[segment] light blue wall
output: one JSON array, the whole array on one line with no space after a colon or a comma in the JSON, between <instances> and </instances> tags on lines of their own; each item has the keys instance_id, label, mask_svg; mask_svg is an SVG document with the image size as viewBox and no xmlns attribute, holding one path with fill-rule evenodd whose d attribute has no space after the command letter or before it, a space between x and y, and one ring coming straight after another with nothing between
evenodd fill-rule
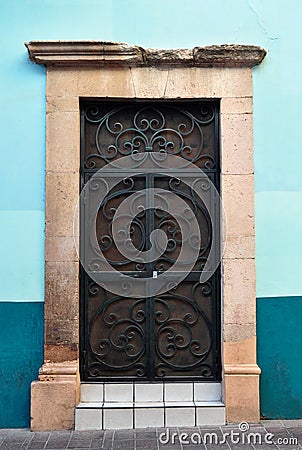
<instances>
[{"instance_id":1,"label":"light blue wall","mask_svg":"<svg viewBox=\"0 0 302 450\"><path fill-rule=\"evenodd\" d=\"M217 43L242 43L262 45L270 52L263 64L254 70L255 150L256 185L257 275L257 296L301 295L300 273L302 249L302 219L297 210L301 204L301 193L299 127L302 86L300 82L302 59L298 57L300 51L302 2L298 0L249 0L218 0L211 2L199 0L85 0L9 0L1 0L1 39L2 45L0 83L2 107L0 111L1 145L1 170L2 189L0 200L0 211L19 211L2 220L0 273L2 278L0 300L43 300L43 234L45 137L45 68L29 63L23 42L37 39L90 39L122 41L149 47L187 47ZM16 227L20 235L16 244ZM14 282L16 271L19 282Z\"/></svg>"},{"instance_id":2,"label":"light blue wall","mask_svg":"<svg viewBox=\"0 0 302 450\"><path fill-rule=\"evenodd\" d=\"M31 40L64 39L86 39L122 41L147 47L175 48L222 43L240 43L262 45L269 53L262 65L254 69L254 100L257 266L257 296L262 297L301 296L302 215L301 204L302 197L300 135L300 108L302 97L301 69L302 61L300 57L302 4L301 0L48 0L0 0L0 32L1 54L0 89L0 134L1 138L0 167L1 190L0 199L0 315L15 314L7 302L24 302L24 315L29 318L28 326L42 322L43 280L44 185L45 163L45 69L29 62L23 42ZM5 394L15 388L15 378L10 376L11 367L26 367L25 380L35 379L42 355L42 328L39 328L34 343L28 334L21 333L25 350L14 353L14 365L5 364L7 353L0 355L0 383L6 380ZM23 405L22 416L13 425L6 415L0 425L12 426L28 420L28 402ZM259 328L259 353L265 362L264 331ZM29 395L29 381L20 386L17 396ZM5 342L8 332L0 328L0 341ZM269 315L259 322L262 328L269 319ZM5 398L0 401L0 408L6 408ZM21 377L22 373L17 371L16 376ZM278 346L278 335L274 343ZM270 314L263 308L263 314Z\"/></svg>"}]
</instances>

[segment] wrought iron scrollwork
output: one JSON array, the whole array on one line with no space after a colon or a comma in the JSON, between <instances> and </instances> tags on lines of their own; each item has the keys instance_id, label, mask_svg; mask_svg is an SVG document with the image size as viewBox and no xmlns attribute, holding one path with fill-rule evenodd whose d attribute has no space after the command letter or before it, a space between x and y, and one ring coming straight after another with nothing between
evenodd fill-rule
<instances>
[{"instance_id":1,"label":"wrought iron scrollwork","mask_svg":"<svg viewBox=\"0 0 302 450\"><path fill-rule=\"evenodd\" d=\"M177 216L173 216L161 209L154 208L140 210L139 195L134 196L131 207L135 212L130 228L130 239L139 251L145 251L149 246L147 227L147 223L153 223L153 229L161 229L167 236L167 248L155 263L154 270L162 272L172 267L178 257L181 248L184 244L192 248L197 245L194 240L194 235L191 235L191 218L196 216L200 225L201 243L194 270L201 270L210 250L212 239L212 226L209 212L200 199L196 198L192 189L183 182L173 177L162 177L149 180L149 185L155 187L160 186L181 198L187 203L187 210L183 210L181 219L185 230L185 236L182 235ZM112 233L112 225L115 213L118 207L126 197L139 192L140 188L144 185L144 181L138 177L129 177L119 184L113 192L109 192L100 206L97 217L97 229L98 245L110 264L122 271L135 271L142 272L146 271L146 263L133 262L121 255L116 247ZM102 269L102 262L98 257L98 248L92 242L90 246L92 254L89 267L97 271ZM156 201L161 204L160 194L156 194Z\"/></svg>"},{"instance_id":2,"label":"wrought iron scrollwork","mask_svg":"<svg viewBox=\"0 0 302 450\"><path fill-rule=\"evenodd\" d=\"M203 379L213 379L215 375L215 335L213 327L214 314L213 303L213 280L206 283L192 282L185 282L166 293L151 299L133 299L125 297L114 297L108 298L105 292L93 282L89 282L88 289L90 302L97 301L89 323L89 357L88 372L91 379L96 379L113 376L123 376L145 378L151 370L152 361L147 357L149 344L154 341L155 349L155 359L154 363L155 379L163 379L180 376L192 376Z\"/></svg>"},{"instance_id":3,"label":"wrought iron scrollwork","mask_svg":"<svg viewBox=\"0 0 302 450\"><path fill-rule=\"evenodd\" d=\"M154 216L154 227L161 229L167 234L168 242L167 249L159 259L155 262L155 269L162 272L171 267L177 259L181 246L185 244L189 247L195 245L194 239L191 235L190 230L190 217L193 213L195 217L197 217L200 225L201 243L194 270L202 270L203 266L206 261L211 246L212 238L212 228L210 216L208 210L202 202L200 198L196 198L193 190L183 182L176 178L160 177L158 181L155 181L155 187L158 184L186 201L188 206L187 211L183 211L183 220L187 217L187 231L186 236L182 236L177 219L161 210L158 213L155 209Z\"/></svg>"},{"instance_id":4,"label":"wrought iron scrollwork","mask_svg":"<svg viewBox=\"0 0 302 450\"><path fill-rule=\"evenodd\" d=\"M213 106L206 103L189 108L164 103L160 105L140 107L136 104L118 107L108 110L105 105L94 104L87 106L84 112L85 121L90 127L88 151L86 151L84 163L87 169L96 169L120 157L140 152L159 152L177 155L206 169L213 169L215 165L215 159L212 146L208 137L207 128L214 122L215 110Z\"/></svg>"},{"instance_id":5,"label":"wrought iron scrollwork","mask_svg":"<svg viewBox=\"0 0 302 450\"><path fill-rule=\"evenodd\" d=\"M209 377L213 376L210 354L213 346L213 334L210 319L202 307L200 299L210 296L212 292L211 283L207 283L206 288L203 284L197 283L190 284L189 297L183 293L178 293L179 288L154 299L155 320L156 364L156 376L160 378L164 378L172 373L193 373L205 377Z\"/></svg>"},{"instance_id":6,"label":"wrought iron scrollwork","mask_svg":"<svg viewBox=\"0 0 302 450\"><path fill-rule=\"evenodd\" d=\"M145 299L139 300L134 300L121 297L113 297L107 300L104 299L102 289L93 282L91 282L88 289L91 296L97 296L101 305L95 312L89 324L90 333L89 338L89 343L92 361L88 368L91 377L96 377L109 371L132 371L136 376L141 377L145 375L145 365L142 360L146 350L146 334L145 330L146 316L146 303Z\"/></svg>"},{"instance_id":7,"label":"wrought iron scrollwork","mask_svg":"<svg viewBox=\"0 0 302 450\"><path fill-rule=\"evenodd\" d=\"M220 282L218 270L207 282L200 283L200 276L209 255L214 237L209 211L194 189L194 182L187 184L178 178L180 174L172 171L147 173L135 169L107 191L106 196L94 204L97 211L94 228L96 237L85 237L85 255L89 263L87 273L82 272L82 378L87 381L126 380L147 380L151 381L183 379L212 381L220 380L219 339L219 291ZM217 103L213 102L150 102L143 104L139 102L104 101L83 102L82 109L82 123L81 172L84 183L101 168L109 169L107 165L124 156L133 155L133 161L138 160L137 153L154 152L176 155L196 165L205 172L204 178L199 179L198 188L208 193L210 180L217 185L219 172ZM114 216L126 198L129 202L132 215L129 233L124 241L130 241L139 252L146 252L152 247L151 234L155 231L167 238L167 247L155 260L145 262L127 259L128 253L123 252L114 239ZM135 298L133 278L144 280L153 277L154 273L160 277L167 277L167 290L163 293L150 295L145 298ZM197 249L192 270L179 284L175 283L173 268L184 243ZM173 205L168 196L157 202L147 197L148 208L144 209L139 198L141 191L155 190L165 190L185 204L180 213L161 208L165 201ZM113 294L94 282L90 271L112 276L123 291L121 295ZM201 238L196 241L196 233L191 232L191 217L196 218ZM94 178L90 186L95 194L103 180L101 176ZM103 268L104 258L109 264L108 274ZM160 247L159 238L155 245Z\"/></svg>"},{"instance_id":8,"label":"wrought iron scrollwork","mask_svg":"<svg viewBox=\"0 0 302 450\"><path fill-rule=\"evenodd\" d=\"M120 270L133 270L141 272L145 270L145 264L131 261L120 254L116 247L112 233L112 225L116 211L118 207L126 197L138 192L144 185L144 180L133 177L128 177L118 184L114 190L108 193L104 200L99 206L96 225L97 229L97 243L102 252L106 257L107 261L114 267L116 267ZM135 246L139 250L144 250L146 246L146 211L137 209L135 217L132 221L129 235ZM92 242L90 246L92 254L90 265L91 270L101 270L103 261L98 258L99 253L98 249ZM132 206L136 209L135 199Z\"/></svg>"}]
</instances>

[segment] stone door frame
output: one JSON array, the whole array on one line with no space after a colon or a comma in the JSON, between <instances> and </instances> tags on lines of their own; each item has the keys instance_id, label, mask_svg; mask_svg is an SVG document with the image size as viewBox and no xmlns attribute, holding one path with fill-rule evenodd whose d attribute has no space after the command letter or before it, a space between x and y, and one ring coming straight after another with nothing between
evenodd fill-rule
<instances>
[{"instance_id":1,"label":"stone door frame","mask_svg":"<svg viewBox=\"0 0 302 450\"><path fill-rule=\"evenodd\" d=\"M259 422L259 368L256 363L256 320L253 138L253 114L252 67L262 62L266 52L261 47L242 45L223 45L180 50L156 50L108 42L72 41L34 41L26 44L32 62L47 65L46 112L46 220L45 243L45 318L44 363L40 370L38 381L33 382L31 388L31 428L37 431L74 428L74 410L79 400L79 263L74 244L73 232L74 212L80 189L80 98L108 98L153 100L170 99L220 99L221 193L226 220L222 226L224 230L224 252L222 262L222 354L224 398L227 422Z\"/></svg>"}]
</instances>

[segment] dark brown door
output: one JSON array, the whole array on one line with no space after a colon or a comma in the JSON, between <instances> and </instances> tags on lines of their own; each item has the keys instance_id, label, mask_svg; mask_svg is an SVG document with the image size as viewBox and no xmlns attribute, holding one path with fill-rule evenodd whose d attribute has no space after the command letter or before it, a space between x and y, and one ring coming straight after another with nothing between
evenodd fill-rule
<instances>
[{"instance_id":1,"label":"dark brown door","mask_svg":"<svg viewBox=\"0 0 302 450\"><path fill-rule=\"evenodd\" d=\"M206 282L200 282L200 276L210 251L213 233L209 211L179 174L143 173L134 175L130 173L112 187L97 207L96 222L97 242L108 263L117 271L135 279L155 277L171 272L171 288L156 295L148 295L148 291L140 298L132 297L125 282L124 295L117 294L98 284L85 266L81 271L81 378L86 381L117 380L193 380L216 381L221 378L220 349L220 266ZM178 156L194 163L219 190L218 111L218 105L213 102L146 103L104 102L83 102L81 117L81 172L82 186L102 168L114 161L133 153L160 152ZM129 196L146 190L152 198L152 189L162 189L173 193L187 205L197 219L201 238L198 254L192 269L181 282L174 284L173 267L179 256L184 240L179 224L171 212L165 212L154 205L137 212L131 223L130 232L132 244L143 253L151 248L150 236L154 230L163 230L167 237L167 248L156 260L142 263L125 258L119 251L112 235L112 220L117 209ZM81 235L87 234L86 210L81 208ZM81 252L85 253L90 244L88 239L83 239ZM216 213L215 220L220 221Z\"/></svg>"}]
</instances>

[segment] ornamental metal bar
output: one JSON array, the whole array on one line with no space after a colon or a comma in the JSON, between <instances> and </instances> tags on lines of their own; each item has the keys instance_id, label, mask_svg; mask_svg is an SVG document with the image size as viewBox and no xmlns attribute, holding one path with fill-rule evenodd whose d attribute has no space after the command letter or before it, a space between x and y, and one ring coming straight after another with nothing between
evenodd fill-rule
<instances>
[{"instance_id":1,"label":"ornamental metal bar","mask_svg":"<svg viewBox=\"0 0 302 450\"><path fill-rule=\"evenodd\" d=\"M90 263L89 270L81 268L81 378L86 381L123 380L191 380L216 381L221 379L220 336L220 266L206 282L200 282L200 275L205 266L213 239L210 213L191 187L172 168L170 173L138 173L130 168L119 182L109 189L105 198L97 205L96 226L97 243L107 261L115 271L106 275L113 278L118 285L122 285L124 276L142 279L164 275L170 280L171 288L156 295L149 295L147 284L145 295L140 298L132 298L125 286L125 295L118 295L95 282L92 274L103 269L87 231L87 219L91 210L90 197L81 209L81 252ZM148 102L143 104L138 102L96 101L81 103L81 177L82 187L101 169L126 156L152 153L175 155L198 166L219 191L219 162L218 123L219 105L214 102ZM201 235L197 258L189 274L177 285L173 284L173 267L179 256L185 237L177 219L171 213L158 208L151 193L158 189L162 189L176 196L186 204L197 220ZM145 252L152 248L150 237L155 229L163 231L167 238L167 246L161 256L151 261L139 262L128 259L119 251L112 232L114 214L126 199L147 190L147 208L137 212L130 225L130 240L136 249ZM215 230L219 229L219 212L215 205L214 215L216 219Z\"/></svg>"}]
</instances>

